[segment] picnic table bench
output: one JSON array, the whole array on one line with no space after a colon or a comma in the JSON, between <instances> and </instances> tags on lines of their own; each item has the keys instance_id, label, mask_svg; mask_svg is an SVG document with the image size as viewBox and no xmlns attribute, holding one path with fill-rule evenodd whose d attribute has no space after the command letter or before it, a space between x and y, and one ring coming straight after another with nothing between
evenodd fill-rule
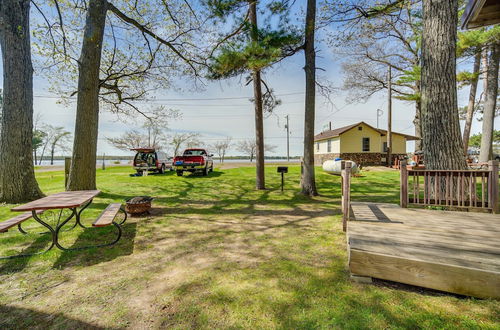
<instances>
[{"instance_id":1,"label":"picnic table bench","mask_svg":"<svg viewBox=\"0 0 500 330\"><path fill-rule=\"evenodd\" d=\"M26 212L24 213L16 216L12 218L1 223L0 224L0 233L5 232L6 232L11 228L17 225L19 229L22 233L25 233L20 226L21 223L33 217L31 212ZM43 211L39 210L38 209L37 214L41 214Z\"/></svg>"},{"instance_id":2,"label":"picnic table bench","mask_svg":"<svg viewBox=\"0 0 500 330\"><path fill-rule=\"evenodd\" d=\"M117 237L111 242L89 246L68 248L62 246L59 240L59 236L63 228L71 219L75 218L75 223L66 230L71 230L78 226L82 228L87 228L81 222L81 214L91 204L93 200L100 192L99 190L88 190L86 191L67 191L50 195L23 205L12 208L11 211L24 213L0 223L0 233L7 232L11 227L18 226L20 233L27 234L20 224L32 218L39 223L48 229L52 237L52 244L44 251L31 254L21 254L12 256L0 257L0 259L5 259L19 257L44 253L50 250L55 246L62 250L78 250L96 247L101 247L113 245L120 240L122 233L121 225L127 220L127 214L120 203L111 203L107 207L93 223L92 226L98 228L113 225L117 228ZM53 226L41 218L47 210L60 210L56 225ZM62 212L65 208L71 211L70 215L61 221ZM117 216L121 211L123 214L123 220L119 221L116 220Z\"/></svg>"}]
</instances>

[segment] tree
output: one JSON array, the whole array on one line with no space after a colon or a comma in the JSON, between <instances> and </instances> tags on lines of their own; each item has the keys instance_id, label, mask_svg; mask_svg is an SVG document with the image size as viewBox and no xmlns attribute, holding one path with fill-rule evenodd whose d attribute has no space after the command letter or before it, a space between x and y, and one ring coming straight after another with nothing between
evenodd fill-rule
<instances>
[{"instance_id":1,"label":"tree","mask_svg":"<svg viewBox=\"0 0 500 330\"><path fill-rule=\"evenodd\" d=\"M2 95L3 93L1 88L0 90L0 139L1 137L2 121L2 113L3 103L3 99Z\"/></svg>"},{"instance_id":2,"label":"tree","mask_svg":"<svg viewBox=\"0 0 500 330\"><path fill-rule=\"evenodd\" d=\"M42 151L40 155L39 162L38 164L41 165L45 152L48 147L51 154L51 165L53 165L53 158L56 147L57 148L67 149L65 143L68 142L67 138L72 134L66 131L63 127L55 127L49 124L43 124L42 127L44 133ZM36 156L35 158L35 164L36 162Z\"/></svg>"},{"instance_id":3,"label":"tree","mask_svg":"<svg viewBox=\"0 0 500 330\"><path fill-rule=\"evenodd\" d=\"M208 2L208 6L215 18L221 18L225 19L231 15L234 15L233 19L239 23L236 29L223 38L217 46L223 44L216 56L212 57L211 68L211 79L222 79L245 73L250 73L250 78L247 78L247 83L253 82L255 121L256 149L256 189L265 189L265 180L264 153L265 149L263 120L264 114L264 105L270 106L267 110L272 110L280 102L265 102L274 99L271 95L273 91L261 80L261 74L264 69L292 54L299 48L302 39L291 29L286 30L286 25L282 24L285 20L279 20L281 26L277 29L271 29L271 20L274 14L286 14L287 2L274 2L266 8L272 17L267 17L267 28L259 28L257 15L258 11L258 0L222 0L224 1ZM262 84L267 90L266 94L262 94ZM241 8L247 8L245 13L241 13Z\"/></svg>"},{"instance_id":4,"label":"tree","mask_svg":"<svg viewBox=\"0 0 500 330\"><path fill-rule=\"evenodd\" d=\"M204 64L196 60L203 55L195 39L198 25L202 23L186 0L170 1L122 2L107 0L89 0L84 7L77 0L60 2L58 8L47 11L55 14L58 23L55 27L48 24L47 33L52 41L43 50L52 56L54 63L46 66L55 67L61 72L72 74L67 68L76 64L78 68L78 88L69 95L77 95L77 114L72 162L68 184L68 190L95 189L95 165L97 144L99 108L100 103L116 114L138 114L148 116L134 105L134 101L144 99L149 92L161 87L167 87L175 73L189 73L198 75L195 65ZM86 13L82 42L76 36L80 33L76 27L84 9ZM61 33L55 34L51 32L58 26ZM74 52L81 43L81 50L79 55ZM70 27L62 22L71 22Z\"/></svg>"},{"instance_id":5,"label":"tree","mask_svg":"<svg viewBox=\"0 0 500 330\"><path fill-rule=\"evenodd\" d=\"M486 81L487 77L486 73L488 69L488 60L487 58L489 45L499 39L500 31L500 27L494 27L490 29L485 29L466 31L458 33L457 54L461 59L473 58L473 67L472 71L463 71L458 73L457 77L459 89L465 86L470 86L469 98L467 106L459 109L460 118L465 120L463 135L464 152L467 153L469 137L473 119L476 112L482 113L484 106L485 87L478 101L476 102L478 82L481 77L487 87ZM481 69L481 62L483 67Z\"/></svg>"},{"instance_id":6,"label":"tree","mask_svg":"<svg viewBox=\"0 0 500 330\"><path fill-rule=\"evenodd\" d=\"M374 95L383 91L387 91L387 72L390 67L393 78L391 90L394 98L413 103L415 104L415 116L413 121L415 128L415 136L421 137L420 64L420 54L422 23L421 1L406 1L392 11L384 11L380 13L348 25L343 30L330 33L331 39L330 45L334 47L334 52L343 58L342 69L344 74L343 89L348 92L347 102L365 102ZM415 150L421 150L421 141L417 140L415 146ZM368 1L367 6L376 4L372 1ZM343 7L335 9L340 12ZM369 9L363 9L366 13Z\"/></svg>"},{"instance_id":7,"label":"tree","mask_svg":"<svg viewBox=\"0 0 500 330\"><path fill-rule=\"evenodd\" d=\"M137 130L131 130L122 134L121 136L114 138L107 137L106 139L109 144L118 149L124 151L129 151L132 149L150 146L148 144L148 136L141 132ZM152 147L156 148L158 146L154 145Z\"/></svg>"},{"instance_id":8,"label":"tree","mask_svg":"<svg viewBox=\"0 0 500 330\"><path fill-rule=\"evenodd\" d=\"M479 162L486 162L492 158L492 151L495 113L496 111L498 91L499 66L500 54L500 41L494 41L490 47L490 54L488 62L486 87L483 118L481 146L479 158Z\"/></svg>"},{"instance_id":9,"label":"tree","mask_svg":"<svg viewBox=\"0 0 500 330\"><path fill-rule=\"evenodd\" d=\"M149 112L141 110L148 114L143 123L141 130L137 129L130 130L115 138L106 138L107 142L116 148L125 151L129 151L136 148L145 147L155 148L157 150L161 150L166 151L167 147L169 143L169 139L166 133L168 130L168 120L177 118L179 114L177 110L167 109L163 107L158 107ZM133 124L138 125L139 123L136 119Z\"/></svg>"},{"instance_id":10,"label":"tree","mask_svg":"<svg viewBox=\"0 0 500 330\"><path fill-rule=\"evenodd\" d=\"M423 150L427 168L432 170L437 169L449 170L454 169L465 169L466 167L457 109L456 66L456 47L458 0L425 0L423 4L422 64L421 74L422 100L422 126L424 143Z\"/></svg>"},{"instance_id":11,"label":"tree","mask_svg":"<svg viewBox=\"0 0 500 330\"><path fill-rule=\"evenodd\" d=\"M49 134L50 136L49 142L50 150L50 164L53 165L54 163L54 156L57 149L64 151L69 150L68 145L71 139L71 133L65 130L64 127L56 127L50 126Z\"/></svg>"},{"instance_id":12,"label":"tree","mask_svg":"<svg viewBox=\"0 0 500 330\"><path fill-rule=\"evenodd\" d=\"M17 203L40 198L42 194L35 178L32 152L33 122L33 69L31 57L29 16L30 0L1 0L0 5L0 44L2 52L3 74L3 97L1 133L0 142L0 202Z\"/></svg>"},{"instance_id":13,"label":"tree","mask_svg":"<svg viewBox=\"0 0 500 330\"><path fill-rule=\"evenodd\" d=\"M34 164L36 164L38 159L37 155L37 151L41 148L40 147L44 146L44 142L46 139L47 133L39 129L35 129L33 130L32 143L32 151L34 160ZM41 163L41 156L40 158L40 165Z\"/></svg>"},{"instance_id":14,"label":"tree","mask_svg":"<svg viewBox=\"0 0 500 330\"><path fill-rule=\"evenodd\" d=\"M470 146L479 148L480 147L481 147L482 134L480 133L479 133L471 136L470 135L469 144ZM500 145L500 130L494 130L493 135L493 145L498 146Z\"/></svg>"},{"instance_id":15,"label":"tree","mask_svg":"<svg viewBox=\"0 0 500 330\"><path fill-rule=\"evenodd\" d=\"M257 144L255 140L249 139L250 140L246 140L240 141L237 145L237 150L238 150L249 156L250 160L250 162L252 162L257 151ZM265 144L264 147L265 151L270 152L274 152L276 148L276 146L270 145Z\"/></svg>"},{"instance_id":16,"label":"tree","mask_svg":"<svg viewBox=\"0 0 500 330\"><path fill-rule=\"evenodd\" d=\"M182 146L191 147L201 146L201 143L199 140L200 135L197 133L177 133L170 137L170 143L172 146L174 151L172 156L176 156L180 154L181 148Z\"/></svg>"},{"instance_id":17,"label":"tree","mask_svg":"<svg viewBox=\"0 0 500 330\"><path fill-rule=\"evenodd\" d=\"M227 137L223 140L220 140L215 142L212 146L212 147L218 155L219 157L219 161L223 164L224 160L227 150L230 148L232 141L231 137Z\"/></svg>"},{"instance_id":18,"label":"tree","mask_svg":"<svg viewBox=\"0 0 500 330\"><path fill-rule=\"evenodd\" d=\"M314 137L315 107L316 65L315 61L316 57L315 42L316 6L316 0L307 0L307 7L305 25L305 42L304 46L305 64L305 81L306 85L305 104L304 131L304 151L303 166L301 180L301 192L306 195L313 196L318 195L315 180L314 153Z\"/></svg>"},{"instance_id":19,"label":"tree","mask_svg":"<svg viewBox=\"0 0 500 330\"><path fill-rule=\"evenodd\" d=\"M89 0L83 38L81 54L79 60L79 69L76 122L74 133L75 134L70 172L67 185L67 190L89 190L96 189L96 180L95 173L97 146L99 107L99 100L101 55L107 9L109 4L106 0Z\"/></svg>"}]
</instances>

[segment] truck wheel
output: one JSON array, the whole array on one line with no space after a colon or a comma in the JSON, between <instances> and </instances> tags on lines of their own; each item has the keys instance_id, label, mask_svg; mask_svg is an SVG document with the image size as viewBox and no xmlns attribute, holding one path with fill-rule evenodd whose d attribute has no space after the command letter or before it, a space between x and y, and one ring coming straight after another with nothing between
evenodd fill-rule
<instances>
[{"instance_id":1,"label":"truck wheel","mask_svg":"<svg viewBox=\"0 0 500 330\"><path fill-rule=\"evenodd\" d=\"M210 172L213 172L213 163L212 166L210 168Z\"/></svg>"},{"instance_id":2,"label":"truck wheel","mask_svg":"<svg viewBox=\"0 0 500 330\"><path fill-rule=\"evenodd\" d=\"M209 169L207 165L203 170L202 174L204 175L202 176L207 176L209 171Z\"/></svg>"},{"instance_id":3,"label":"truck wheel","mask_svg":"<svg viewBox=\"0 0 500 330\"><path fill-rule=\"evenodd\" d=\"M164 174L165 172L165 168L166 170L165 164L162 164L161 169L159 171L160 174Z\"/></svg>"},{"instance_id":4,"label":"truck wheel","mask_svg":"<svg viewBox=\"0 0 500 330\"><path fill-rule=\"evenodd\" d=\"M183 171L176 171L178 177L179 176L183 176Z\"/></svg>"}]
</instances>

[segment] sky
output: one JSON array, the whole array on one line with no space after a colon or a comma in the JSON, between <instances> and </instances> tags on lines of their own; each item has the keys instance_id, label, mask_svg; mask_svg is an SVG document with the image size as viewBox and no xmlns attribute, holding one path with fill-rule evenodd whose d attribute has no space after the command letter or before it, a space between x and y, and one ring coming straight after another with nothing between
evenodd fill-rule
<instances>
[{"instance_id":1,"label":"sky","mask_svg":"<svg viewBox=\"0 0 500 330\"><path fill-rule=\"evenodd\" d=\"M158 105L180 110L181 118L170 121L168 129L172 132L195 132L201 134L201 139L208 145L229 135L234 142L254 138L254 106L249 100L252 96L252 85L244 86L238 78L218 82L208 82L204 91L164 92L156 97L162 101L149 102ZM275 111L264 120L265 134L265 143L276 146L276 152L271 155L286 155L286 143L285 116L289 114L290 136L290 156L300 156L303 151L303 135L305 75L303 70L304 56L300 53L267 71L263 76L266 81L275 91L282 103ZM377 109L383 109L384 113L379 119L379 128L386 128L387 122L387 96L382 94L378 97L374 97L364 104L349 104L345 102L345 92L331 95L332 104L319 94L317 98L315 127L317 134L331 123L333 129L361 121L377 126ZM57 99L48 92L43 79L35 79L34 88L34 111L41 116L41 121L73 131L76 112L76 104L62 105L57 103ZM126 155L127 153L116 149L107 143L106 138L118 136L128 129L136 128L141 123L123 123L114 114L102 112L100 116L98 154ZM409 134L413 134L412 120L414 115L414 106L395 100L393 104L393 131ZM319 65L327 71L321 74L339 87L342 81L338 63L331 55L321 60ZM238 155L242 153L233 148L229 155Z\"/></svg>"},{"instance_id":2,"label":"sky","mask_svg":"<svg viewBox=\"0 0 500 330\"><path fill-rule=\"evenodd\" d=\"M181 81L177 83L182 91L161 91L155 97L160 100L152 103L179 110L181 118L169 122L169 133L180 132L195 132L201 134L201 140L207 145L229 136L234 142L228 155L242 155L234 146L238 141L255 138L253 104L249 100L252 96L252 85L244 86L244 78L234 78L217 82L205 81L206 85L203 90L193 90L190 85ZM304 53L299 53L265 71L263 77L283 102L264 122L266 143L277 147L272 156L286 156L286 143L285 116L290 115L290 156L300 156L303 152L303 132L305 79L303 67L304 63ZM379 128L387 129L387 96L384 92L374 96L365 103L346 103L346 92L341 91L331 95L331 103L319 95L317 96L315 133L319 133L331 123L332 129L362 121L377 127L377 109L382 109L384 113L379 119ZM45 79L35 71L34 80L34 114L41 116L41 121L56 126L62 126L73 133L76 114L76 104L63 105L58 103L58 97L48 91L49 87ZM128 123L124 123L111 113L101 112L99 126L98 155L132 155L116 149L107 142L106 138L119 136L125 131L136 128L143 123L131 118ZM317 66L322 68L320 76L327 79L337 87L341 87L342 83L341 60L323 45L318 45ZM412 122L415 112L413 103L393 100L393 131L411 135L415 132ZM466 104L468 89L459 92L459 105ZM480 132L482 124L475 120L472 127L472 134ZM413 142L408 142L407 151L412 152L414 148ZM140 106L150 106L151 102ZM498 118L495 125L500 123Z\"/></svg>"}]
</instances>

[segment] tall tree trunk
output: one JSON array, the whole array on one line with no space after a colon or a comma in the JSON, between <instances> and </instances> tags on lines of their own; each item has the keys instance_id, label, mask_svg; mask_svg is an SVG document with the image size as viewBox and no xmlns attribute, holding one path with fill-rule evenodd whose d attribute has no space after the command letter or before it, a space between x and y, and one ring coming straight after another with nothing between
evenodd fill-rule
<instances>
[{"instance_id":1,"label":"tall tree trunk","mask_svg":"<svg viewBox=\"0 0 500 330\"><path fill-rule=\"evenodd\" d=\"M254 70L252 73L254 91L255 113L255 123L256 145L256 152L255 156L256 160L256 189L265 189L265 178L264 155L264 138L263 115L262 92L261 74L259 70ZM250 2L249 19L252 25L251 30L251 40L254 42L258 42L258 31L257 16L256 1Z\"/></svg>"},{"instance_id":2,"label":"tall tree trunk","mask_svg":"<svg viewBox=\"0 0 500 330\"><path fill-rule=\"evenodd\" d=\"M471 128L475 110L475 103L477 91L478 82L478 78L475 78L471 83L469 96L469 100L467 110L464 127L463 137L464 153L467 158L467 153L469 142ZM479 75L480 66L481 62L481 52L477 52L474 59L473 74L477 76Z\"/></svg>"},{"instance_id":3,"label":"tall tree trunk","mask_svg":"<svg viewBox=\"0 0 500 330\"><path fill-rule=\"evenodd\" d=\"M305 29L305 47L304 51L305 57L305 81L306 85L305 96L304 149L303 170L301 180L301 192L306 195L313 196L318 195L315 180L314 153L315 105L315 82L316 84L315 73L316 69L315 62L316 57L315 50L315 31L316 9L316 0L307 0L307 7Z\"/></svg>"},{"instance_id":4,"label":"tall tree trunk","mask_svg":"<svg viewBox=\"0 0 500 330\"><path fill-rule=\"evenodd\" d=\"M53 165L54 160L55 148L55 144L53 144L51 148L51 154L50 161L50 165Z\"/></svg>"},{"instance_id":5,"label":"tall tree trunk","mask_svg":"<svg viewBox=\"0 0 500 330\"><path fill-rule=\"evenodd\" d=\"M456 45L458 0L425 0L423 4L422 64L421 86L422 90L422 126L424 143L423 148L426 169L465 169L466 165L463 150L457 107L456 72Z\"/></svg>"},{"instance_id":6,"label":"tall tree trunk","mask_svg":"<svg viewBox=\"0 0 500 330\"><path fill-rule=\"evenodd\" d=\"M485 47L482 52L481 63L482 61L482 74L483 90L482 97L484 102L484 100L485 94L487 89L488 73L488 49L489 48Z\"/></svg>"},{"instance_id":7,"label":"tall tree trunk","mask_svg":"<svg viewBox=\"0 0 500 330\"><path fill-rule=\"evenodd\" d=\"M79 73L78 86L77 109L73 154L67 190L88 190L96 188L96 160L98 129L99 105L99 75L103 37L106 18L107 4L107 0L89 0L83 39L81 55L79 61Z\"/></svg>"},{"instance_id":8,"label":"tall tree trunk","mask_svg":"<svg viewBox=\"0 0 500 330\"><path fill-rule=\"evenodd\" d=\"M0 202L17 203L37 199L42 195L35 177L34 170L32 140L33 136L33 71L31 57L29 20L30 0L0 0L0 44L2 52L3 70L3 95L2 126L0 141Z\"/></svg>"},{"instance_id":9,"label":"tall tree trunk","mask_svg":"<svg viewBox=\"0 0 500 330\"><path fill-rule=\"evenodd\" d=\"M414 127L415 136L419 138L419 139L415 141L415 151L422 151L423 146L422 135L421 111L421 83L418 81L415 82L414 90L414 94L420 96L418 97L415 103L415 116L413 121Z\"/></svg>"},{"instance_id":10,"label":"tall tree trunk","mask_svg":"<svg viewBox=\"0 0 500 330\"><path fill-rule=\"evenodd\" d=\"M47 140L46 144L45 142L42 148L42 151L40 156L39 163L37 164L42 165L42 163L45 151L48 144L48 140ZM46 138L48 139L48 137Z\"/></svg>"},{"instance_id":11,"label":"tall tree trunk","mask_svg":"<svg viewBox=\"0 0 500 330\"><path fill-rule=\"evenodd\" d=\"M498 89L499 68L500 48L500 43L496 43L491 46L490 56L488 61L487 78L487 88L485 92L485 98L483 116L482 134L479 161L482 162L486 162L492 158L492 146L493 138L494 122Z\"/></svg>"},{"instance_id":12,"label":"tall tree trunk","mask_svg":"<svg viewBox=\"0 0 500 330\"><path fill-rule=\"evenodd\" d=\"M389 65L388 72L388 112L388 116L387 139L387 166L391 167L392 165L392 71L390 66Z\"/></svg>"},{"instance_id":13,"label":"tall tree trunk","mask_svg":"<svg viewBox=\"0 0 500 330\"><path fill-rule=\"evenodd\" d=\"M413 122L414 126L415 136L419 138L419 139L415 141L415 151L421 151L423 147L422 135L421 118L421 102L422 101L418 100L415 103L415 116ZM420 87L418 87L418 92L420 95Z\"/></svg>"}]
</instances>

